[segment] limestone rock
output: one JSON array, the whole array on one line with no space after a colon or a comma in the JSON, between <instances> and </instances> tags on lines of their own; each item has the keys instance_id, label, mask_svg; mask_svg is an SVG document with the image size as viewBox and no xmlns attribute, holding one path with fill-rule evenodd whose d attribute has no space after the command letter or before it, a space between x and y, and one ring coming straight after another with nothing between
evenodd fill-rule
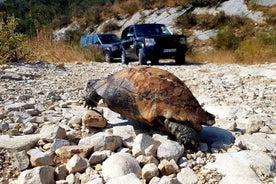
<instances>
[{"instance_id":1,"label":"limestone rock","mask_svg":"<svg viewBox=\"0 0 276 184\"><path fill-rule=\"evenodd\" d=\"M151 163L144 165L144 167L142 169L142 178L146 180L147 181L149 181L154 177L159 175L159 171L157 166L155 164Z\"/></svg>"},{"instance_id":2,"label":"limestone rock","mask_svg":"<svg viewBox=\"0 0 276 184\"><path fill-rule=\"evenodd\" d=\"M59 180L65 180L67 175L68 175L68 170L66 168L66 164L64 164L57 166L55 169L55 170L54 174L56 179Z\"/></svg>"},{"instance_id":3,"label":"limestone rock","mask_svg":"<svg viewBox=\"0 0 276 184\"><path fill-rule=\"evenodd\" d=\"M179 143L175 141L168 140L166 141L161 143L157 150L157 156L160 160L165 159L169 160L174 159L176 163L180 157L181 157L184 152L184 146L179 144Z\"/></svg>"},{"instance_id":4,"label":"limestone rock","mask_svg":"<svg viewBox=\"0 0 276 184\"><path fill-rule=\"evenodd\" d=\"M117 126L113 127L113 134L122 137L123 145L124 145L129 148L132 148L134 139L136 135L133 127L134 126L128 125L124 126Z\"/></svg>"},{"instance_id":5,"label":"limestone rock","mask_svg":"<svg viewBox=\"0 0 276 184\"><path fill-rule=\"evenodd\" d=\"M128 174L114 178L113 178L105 184L124 184L128 183L135 184L142 184L142 182L137 177L134 173L130 173Z\"/></svg>"},{"instance_id":6,"label":"limestone rock","mask_svg":"<svg viewBox=\"0 0 276 184\"><path fill-rule=\"evenodd\" d=\"M54 175L54 168L49 166L39 166L41 167L36 167L32 169L26 170L22 172L21 173L18 179L18 184L55 184Z\"/></svg>"},{"instance_id":7,"label":"limestone rock","mask_svg":"<svg viewBox=\"0 0 276 184\"><path fill-rule=\"evenodd\" d=\"M122 138L118 136L108 133L103 132L99 132L89 137L82 138L79 142L79 145L86 145L94 147L94 151L109 150L113 151L122 146Z\"/></svg>"},{"instance_id":8,"label":"limestone rock","mask_svg":"<svg viewBox=\"0 0 276 184\"><path fill-rule=\"evenodd\" d=\"M30 160L29 159L27 154L25 150L18 152L14 152L13 155L15 159L15 162L13 162L13 166L17 168L22 171L23 170L27 169L29 165Z\"/></svg>"},{"instance_id":9,"label":"limestone rock","mask_svg":"<svg viewBox=\"0 0 276 184\"><path fill-rule=\"evenodd\" d=\"M217 171L225 176L222 178L221 183L230 184L234 181L238 184L248 183L253 184L258 184L262 183L260 177L265 177L270 176L276 171L272 169L276 167L276 162L269 156L266 153L258 151L242 151L234 153L215 154L216 158L215 162L211 164L211 162L206 165L206 168L211 169L217 169Z\"/></svg>"},{"instance_id":10,"label":"limestone rock","mask_svg":"<svg viewBox=\"0 0 276 184\"><path fill-rule=\"evenodd\" d=\"M140 134L135 137L132 150L132 154L136 157L140 155L150 155L154 156L156 155L156 151L159 145L158 142L157 142L150 137L149 135L145 134Z\"/></svg>"},{"instance_id":11,"label":"limestone rock","mask_svg":"<svg viewBox=\"0 0 276 184\"><path fill-rule=\"evenodd\" d=\"M162 175L168 175L178 172L179 168L174 159L173 159L169 161L165 159L163 159L158 166L158 169L161 171Z\"/></svg>"},{"instance_id":12,"label":"limestone rock","mask_svg":"<svg viewBox=\"0 0 276 184\"><path fill-rule=\"evenodd\" d=\"M112 155L107 159L103 162L102 169L102 173L105 181L107 181L111 179L119 176L123 176L127 174L133 173L138 177L142 176L141 175L141 168L138 163L130 154L126 153L117 153L113 155Z\"/></svg>"},{"instance_id":13,"label":"limestone rock","mask_svg":"<svg viewBox=\"0 0 276 184\"><path fill-rule=\"evenodd\" d=\"M177 178L180 183L183 184L197 184L199 180L198 176L195 174L193 170L188 167L184 168L182 168L180 172L177 174Z\"/></svg>"},{"instance_id":14,"label":"limestone rock","mask_svg":"<svg viewBox=\"0 0 276 184\"><path fill-rule=\"evenodd\" d=\"M69 173L73 173L80 172L84 171L89 165L88 161L87 160L83 158L78 155L74 155L68 162L66 165L66 169L67 169Z\"/></svg>"},{"instance_id":15,"label":"limestone rock","mask_svg":"<svg viewBox=\"0 0 276 184\"><path fill-rule=\"evenodd\" d=\"M87 110L85 114L82 117L82 124L83 122L84 126L89 127L93 127L102 128L106 126L107 125L107 121L99 112L92 110Z\"/></svg>"},{"instance_id":16,"label":"limestone rock","mask_svg":"<svg viewBox=\"0 0 276 184\"><path fill-rule=\"evenodd\" d=\"M109 156L111 155L111 152L107 150L103 150L105 151L96 151L90 156L89 161L90 165L95 165L102 162L103 161Z\"/></svg>"},{"instance_id":17,"label":"limestone rock","mask_svg":"<svg viewBox=\"0 0 276 184\"><path fill-rule=\"evenodd\" d=\"M45 152L40 151L38 148L35 148L30 150L26 153L30 156L30 161L32 166L34 167L39 166L48 166L53 165L53 160L52 156Z\"/></svg>"},{"instance_id":18,"label":"limestone rock","mask_svg":"<svg viewBox=\"0 0 276 184\"><path fill-rule=\"evenodd\" d=\"M64 139L66 137L66 133L65 129L57 125L45 125L41 128L40 133L40 137L43 139L47 140L48 142L52 142L53 140L57 138L62 139Z\"/></svg>"},{"instance_id":19,"label":"limestone rock","mask_svg":"<svg viewBox=\"0 0 276 184\"><path fill-rule=\"evenodd\" d=\"M65 162L76 154L84 158L86 158L93 152L93 148L92 146L88 146L82 145L84 146L73 145L75 146L64 146L56 150L55 152L59 158Z\"/></svg>"},{"instance_id":20,"label":"limestone rock","mask_svg":"<svg viewBox=\"0 0 276 184\"><path fill-rule=\"evenodd\" d=\"M7 135L0 135L0 149L2 148L10 150L18 150L16 151L28 150L34 147L36 143L37 143L39 139L39 135L37 134L31 134L33 135L16 136L10 137Z\"/></svg>"},{"instance_id":21,"label":"limestone rock","mask_svg":"<svg viewBox=\"0 0 276 184\"><path fill-rule=\"evenodd\" d=\"M54 152L59 148L63 147L64 146L69 146L70 144L71 143L67 140L63 139L54 139L54 141L52 145L51 146L50 150L53 152Z\"/></svg>"}]
</instances>

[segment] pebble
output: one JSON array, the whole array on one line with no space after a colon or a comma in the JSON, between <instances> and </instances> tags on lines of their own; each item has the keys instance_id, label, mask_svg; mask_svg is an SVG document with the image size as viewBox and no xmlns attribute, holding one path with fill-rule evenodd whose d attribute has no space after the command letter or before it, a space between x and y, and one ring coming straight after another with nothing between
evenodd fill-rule
<instances>
[{"instance_id":1,"label":"pebble","mask_svg":"<svg viewBox=\"0 0 276 184\"><path fill-rule=\"evenodd\" d=\"M1 73L12 73L12 77L1 75L0 102L0 160L1 164L0 174L1 182L12 183L43 183L46 177L49 183L86 183L99 184L111 182L120 182L127 183L131 181L139 183L147 182L151 184L160 183L234 183L275 183L275 159L276 103L275 94L276 64L272 63L253 65L223 64L192 64L179 66L163 65L153 66L170 71L183 80L205 109L216 116L216 124L211 127L204 127L200 134L201 142L198 152L190 153L187 149L183 151L181 146L165 133L160 131L150 130L148 126L143 126L120 116L103 107L104 117L107 121L107 126L101 125L102 128L92 127L90 123L83 123L83 116L88 110L83 107L82 97L87 81L92 78L102 78L120 69L138 64L131 62L128 66L117 63L64 63L61 68L54 64L40 62L32 64L6 64L0 65ZM44 166L38 166L38 161L44 157ZM24 73L32 73L33 77L25 78ZM27 176L34 176L30 180ZM238 173L243 173L242 178ZM31 155L29 160L27 153Z\"/></svg>"}]
</instances>

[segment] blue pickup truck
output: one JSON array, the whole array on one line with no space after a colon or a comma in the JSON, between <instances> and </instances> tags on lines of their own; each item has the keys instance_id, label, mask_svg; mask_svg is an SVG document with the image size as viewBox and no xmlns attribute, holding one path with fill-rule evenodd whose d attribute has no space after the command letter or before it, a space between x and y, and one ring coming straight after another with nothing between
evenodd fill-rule
<instances>
[{"instance_id":1,"label":"blue pickup truck","mask_svg":"<svg viewBox=\"0 0 276 184\"><path fill-rule=\"evenodd\" d=\"M102 51L106 62L112 62L114 59L122 57L121 56L121 48L120 39L114 34L87 34L89 35L85 35L81 36L80 42L80 46L85 47L91 47L98 48Z\"/></svg>"}]
</instances>

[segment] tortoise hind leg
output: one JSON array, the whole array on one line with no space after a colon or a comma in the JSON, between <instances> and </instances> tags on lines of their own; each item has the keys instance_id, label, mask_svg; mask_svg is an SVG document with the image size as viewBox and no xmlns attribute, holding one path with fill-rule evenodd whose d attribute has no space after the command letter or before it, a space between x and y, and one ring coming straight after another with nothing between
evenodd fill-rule
<instances>
[{"instance_id":1,"label":"tortoise hind leg","mask_svg":"<svg viewBox=\"0 0 276 184\"><path fill-rule=\"evenodd\" d=\"M173 122L167 119L163 122L163 124L168 132L169 132L176 137L176 139L179 143L183 144L185 148L194 150L198 148L200 141L200 139L198 133L191 127L187 125L178 123L177 122Z\"/></svg>"}]
</instances>

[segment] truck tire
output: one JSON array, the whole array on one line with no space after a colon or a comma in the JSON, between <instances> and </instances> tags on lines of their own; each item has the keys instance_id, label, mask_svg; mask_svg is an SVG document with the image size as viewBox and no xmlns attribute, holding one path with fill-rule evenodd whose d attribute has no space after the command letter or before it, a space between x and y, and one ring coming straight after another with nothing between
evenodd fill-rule
<instances>
[{"instance_id":1,"label":"truck tire","mask_svg":"<svg viewBox=\"0 0 276 184\"><path fill-rule=\"evenodd\" d=\"M121 56L121 63L124 64L128 65L129 63L128 57L127 59L124 49L123 51L122 49Z\"/></svg>"},{"instance_id":2,"label":"truck tire","mask_svg":"<svg viewBox=\"0 0 276 184\"><path fill-rule=\"evenodd\" d=\"M147 64L147 60L143 49L141 47L139 50L138 56L139 60L139 64L142 65L146 65Z\"/></svg>"}]
</instances>

